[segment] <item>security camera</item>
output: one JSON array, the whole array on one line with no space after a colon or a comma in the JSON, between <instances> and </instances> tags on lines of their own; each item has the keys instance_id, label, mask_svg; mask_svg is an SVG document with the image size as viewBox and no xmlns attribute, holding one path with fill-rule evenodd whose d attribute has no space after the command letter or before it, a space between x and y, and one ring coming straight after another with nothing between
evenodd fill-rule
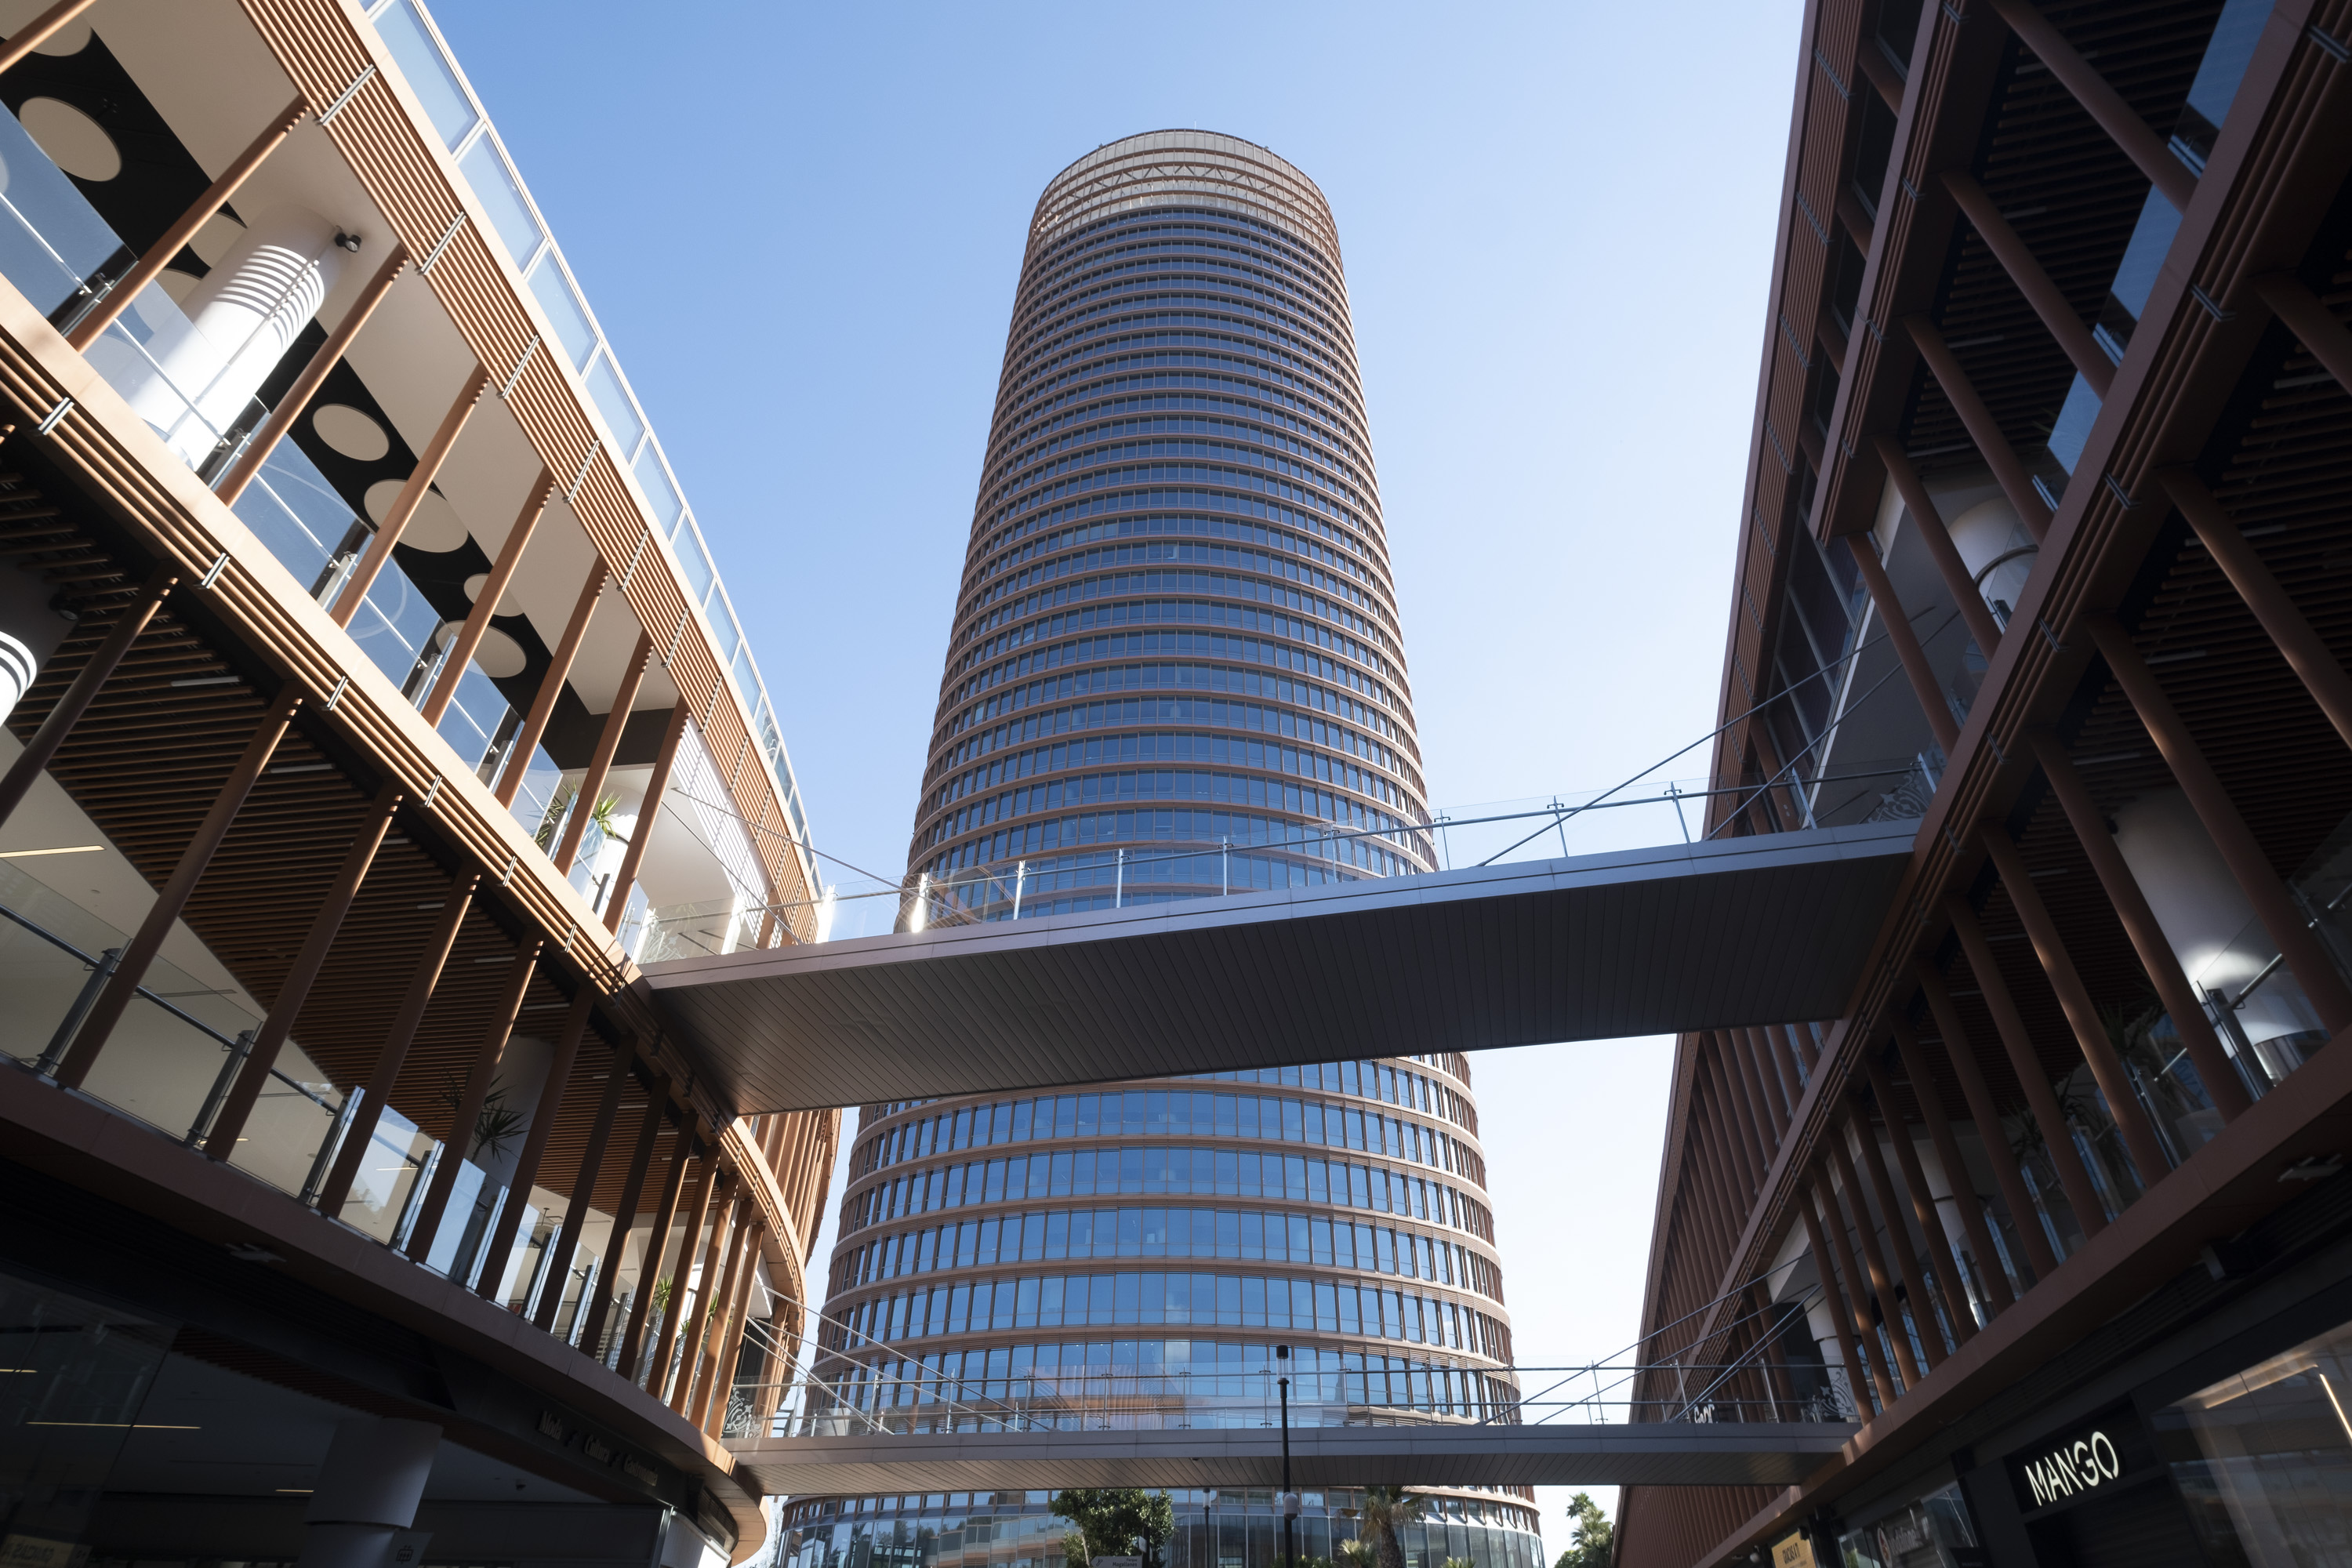
<instances>
[{"instance_id":1,"label":"security camera","mask_svg":"<svg viewBox=\"0 0 2352 1568\"><path fill-rule=\"evenodd\" d=\"M362 242L360 236L339 230L332 240L335 246L348 252L356 253L360 251Z\"/></svg>"}]
</instances>

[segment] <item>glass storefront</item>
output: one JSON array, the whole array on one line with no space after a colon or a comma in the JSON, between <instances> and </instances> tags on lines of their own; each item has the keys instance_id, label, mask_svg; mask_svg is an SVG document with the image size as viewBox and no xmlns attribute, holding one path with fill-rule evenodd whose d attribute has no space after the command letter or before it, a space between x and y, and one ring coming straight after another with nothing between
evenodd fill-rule
<instances>
[{"instance_id":1,"label":"glass storefront","mask_svg":"<svg viewBox=\"0 0 2352 1568\"><path fill-rule=\"evenodd\" d=\"M2352 1352L2351 1322L2203 1388L2158 1412L2153 1422L2158 1444L2208 1560L2219 1568L2352 1568Z\"/></svg>"},{"instance_id":2,"label":"glass storefront","mask_svg":"<svg viewBox=\"0 0 2352 1568\"><path fill-rule=\"evenodd\" d=\"M1839 1561L1843 1568L1970 1568L1983 1562L1972 1520L1958 1482L1948 1482L1864 1526L1846 1532L1839 1540Z\"/></svg>"},{"instance_id":3,"label":"glass storefront","mask_svg":"<svg viewBox=\"0 0 2352 1568\"><path fill-rule=\"evenodd\" d=\"M1050 1512L1050 1493L1034 1491L832 1499L782 1504L763 1568L1063 1568L1065 1521ZM1532 1506L1520 1495L1425 1495L1419 1519L1397 1531L1406 1568L1441 1568L1450 1559L1465 1561L1476 1568L1543 1568L1542 1544ZM1161 1568L1279 1568L1282 1530L1271 1490L1171 1490L1177 1531L1160 1552ZM1302 1491L1296 1549L1304 1568L1331 1562L1339 1543L1355 1539L1360 1492L1343 1489Z\"/></svg>"}]
</instances>

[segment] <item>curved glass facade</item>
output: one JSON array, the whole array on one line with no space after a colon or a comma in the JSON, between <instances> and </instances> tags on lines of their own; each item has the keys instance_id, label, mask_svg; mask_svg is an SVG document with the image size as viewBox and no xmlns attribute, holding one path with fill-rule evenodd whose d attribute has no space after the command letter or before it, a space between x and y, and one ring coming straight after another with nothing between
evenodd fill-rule
<instances>
[{"instance_id":1,"label":"curved glass facade","mask_svg":"<svg viewBox=\"0 0 2352 1568\"><path fill-rule=\"evenodd\" d=\"M1039 201L1024 260L908 860L935 906L997 920L1431 868L1424 791L1336 230L1313 183L1266 150L1214 133L1172 131L1112 142L1056 176Z\"/></svg>"},{"instance_id":2,"label":"curved glass facade","mask_svg":"<svg viewBox=\"0 0 2352 1568\"><path fill-rule=\"evenodd\" d=\"M1202 132L1164 132L1108 144L1055 177L1033 221L909 856L909 887L927 877L926 918L996 920L1429 869L1424 792L1334 226L1312 182L1261 147ZM975 1096L861 1109L803 1422L806 1431L1267 1426L1276 1421L1276 1347L1298 1426L1489 1417L1511 1407L1510 1331L1465 1058L1435 1056L1312 1064L1037 1095ZM1057 1567L1062 1529L1042 1492L794 1500L782 1507L782 1549L802 1568ZM1427 1520L1403 1532L1412 1568L1465 1557L1482 1568L1540 1568L1531 1495L1470 1490L1430 1493ZM1279 1531L1270 1492L1181 1493L1168 1568L1274 1568ZM1306 1493L1298 1551L1323 1558L1354 1532L1355 1493Z\"/></svg>"},{"instance_id":3,"label":"curved glass facade","mask_svg":"<svg viewBox=\"0 0 2352 1568\"><path fill-rule=\"evenodd\" d=\"M797 1568L1062 1568L1066 1521L1050 1514L1048 1492L918 1494L912 1496L795 1500L780 1508L777 1560ZM1507 1493L1462 1489L1424 1492L1422 1519L1398 1530L1407 1568L1440 1568L1449 1559L1465 1559L1476 1568L1544 1568L1528 1494L1515 1489ZM1165 1568L1277 1568L1282 1555L1282 1528L1273 1490L1227 1490L1213 1496L1200 1489L1172 1489L1178 1531L1162 1552ZM1332 1559L1337 1543L1356 1538L1359 1489L1303 1490L1295 1546L1301 1559Z\"/></svg>"}]
</instances>

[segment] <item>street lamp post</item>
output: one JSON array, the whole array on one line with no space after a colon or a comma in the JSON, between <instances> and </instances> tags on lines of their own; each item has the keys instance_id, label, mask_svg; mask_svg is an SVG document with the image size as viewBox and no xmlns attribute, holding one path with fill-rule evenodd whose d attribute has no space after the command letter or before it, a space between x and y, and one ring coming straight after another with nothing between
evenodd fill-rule
<instances>
[{"instance_id":1,"label":"street lamp post","mask_svg":"<svg viewBox=\"0 0 2352 1568\"><path fill-rule=\"evenodd\" d=\"M1288 1375L1278 1378L1282 1451L1282 1482L1281 1507L1286 1568L1297 1568L1295 1543L1296 1522L1300 1510L1299 1498L1292 1487L1287 1406L1287 1393L1291 1383ZM1286 1363L1290 1358L1290 1346L1280 1345L1275 1348L1277 1361Z\"/></svg>"},{"instance_id":2,"label":"street lamp post","mask_svg":"<svg viewBox=\"0 0 2352 1568\"><path fill-rule=\"evenodd\" d=\"M1203 1494L1204 1532L1208 1552L1207 1568L1221 1568L1221 1556L1213 1520L1214 1506L1219 1497L1218 1489L1209 1489Z\"/></svg>"}]
</instances>

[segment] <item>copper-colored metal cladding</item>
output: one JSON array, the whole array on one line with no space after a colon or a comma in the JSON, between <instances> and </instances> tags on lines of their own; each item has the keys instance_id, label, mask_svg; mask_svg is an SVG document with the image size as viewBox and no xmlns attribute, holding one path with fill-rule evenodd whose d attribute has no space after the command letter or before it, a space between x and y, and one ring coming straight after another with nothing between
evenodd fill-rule
<instances>
[{"instance_id":1,"label":"copper-colored metal cladding","mask_svg":"<svg viewBox=\"0 0 2352 1568\"><path fill-rule=\"evenodd\" d=\"M2014 843L2005 829L1992 823L1981 823L1979 833L2073 1029L2076 1043L2122 1131L2143 1184L2155 1182L2169 1169L2169 1162L2108 1037L2105 1026Z\"/></svg>"},{"instance_id":2,"label":"copper-colored metal cladding","mask_svg":"<svg viewBox=\"0 0 2352 1568\"><path fill-rule=\"evenodd\" d=\"M2183 466L2162 469L2156 476L2219 565L2347 745L2352 745L2352 679L2228 514L2191 468ZM2352 339L2336 327L2342 353L2352 359Z\"/></svg>"},{"instance_id":3,"label":"copper-colored metal cladding","mask_svg":"<svg viewBox=\"0 0 2352 1568\"><path fill-rule=\"evenodd\" d=\"M1870 1391L1863 1384L1864 1364L1859 1336L1870 1328L1866 1302L1861 1294L1852 1254L1842 1246L1834 1249L1829 1245L1829 1230L1837 1227L1835 1203L1822 1204L1827 1194L1825 1177L1816 1169L1801 1179L1795 1203L1806 1230L1824 1302L1848 1375L1850 1396L1859 1411L1867 1413ZM1881 1353L1874 1353L1867 1362L1867 1373L1882 1410L1893 1404L1895 1395Z\"/></svg>"},{"instance_id":4,"label":"copper-colored metal cladding","mask_svg":"<svg viewBox=\"0 0 2352 1568\"><path fill-rule=\"evenodd\" d=\"M661 1376L647 1391L665 1401L674 1412L683 1414L691 1391L705 1331L715 1313L710 1309L722 1298L724 1282L719 1271L733 1233L730 1225L739 1203L732 1188L726 1188L726 1174L714 1166L696 1214L704 1248L693 1308L677 1325L683 1331L674 1336L666 1332L665 1351L656 1363ZM690 1228L680 1254L678 1291L682 1292L698 1231ZM667 1341L676 1341L676 1371L672 1373Z\"/></svg>"},{"instance_id":5,"label":"copper-colored metal cladding","mask_svg":"<svg viewBox=\"0 0 2352 1568\"><path fill-rule=\"evenodd\" d=\"M605 895L605 924L607 931L617 931L658 818L678 749L691 714L687 704L681 701L673 708L637 811L637 828L633 832L611 888ZM767 945L763 929L761 945Z\"/></svg>"},{"instance_id":6,"label":"copper-colored metal cladding","mask_svg":"<svg viewBox=\"0 0 2352 1568\"><path fill-rule=\"evenodd\" d=\"M437 723L445 713L468 663L478 647L544 512L556 483L554 475L543 468L462 626L445 655L443 670L420 710L428 723Z\"/></svg>"},{"instance_id":7,"label":"copper-colored metal cladding","mask_svg":"<svg viewBox=\"0 0 2352 1568\"><path fill-rule=\"evenodd\" d=\"M1850 1102L1848 1124L1858 1137L1861 1170L1868 1177L1871 1195L1875 1197L1917 1331L1918 1351L1930 1371L1945 1358L1945 1347L1934 1304L1905 1217L1905 1214L1867 1110ZM1895 1335L1899 1347L1909 1348L1899 1328Z\"/></svg>"},{"instance_id":8,"label":"copper-colored metal cladding","mask_svg":"<svg viewBox=\"0 0 2352 1568\"><path fill-rule=\"evenodd\" d=\"M2352 1024L2352 993L2276 874L2229 793L2194 740L2144 656L2112 616L2091 615L2079 623L2089 632L2252 907L2332 1035Z\"/></svg>"},{"instance_id":9,"label":"copper-colored metal cladding","mask_svg":"<svg viewBox=\"0 0 2352 1568\"><path fill-rule=\"evenodd\" d=\"M2250 288L2297 337L2342 387L2352 391L2352 336L2326 303L2297 278L2285 274L2271 274L2251 279Z\"/></svg>"},{"instance_id":10,"label":"copper-colored metal cladding","mask_svg":"<svg viewBox=\"0 0 2352 1568\"><path fill-rule=\"evenodd\" d=\"M1849 535L1846 540L1890 642L1895 650L1938 742L1948 752L1958 744L1958 728L1947 707L1929 660L1870 540L1865 535Z\"/></svg>"},{"instance_id":11,"label":"copper-colored metal cladding","mask_svg":"<svg viewBox=\"0 0 2352 1568\"><path fill-rule=\"evenodd\" d=\"M388 257L309 362L215 486L215 492L225 503L234 505L301 415L401 275L408 261L406 250L395 240Z\"/></svg>"},{"instance_id":12,"label":"copper-colored metal cladding","mask_svg":"<svg viewBox=\"0 0 2352 1568\"><path fill-rule=\"evenodd\" d=\"M142 984L165 937L184 911L264 768L268 766L302 700L302 692L289 681L262 716L243 753L215 794L211 807L117 962L112 973L59 1061L53 1064L58 1083L68 1089L81 1085Z\"/></svg>"},{"instance_id":13,"label":"copper-colored metal cladding","mask_svg":"<svg viewBox=\"0 0 2352 1568\"><path fill-rule=\"evenodd\" d=\"M622 1256L629 1230L635 1226L647 1173L664 1117L669 1107L669 1086L665 1079L655 1079L625 1179L607 1254L616 1260ZM604 1320L611 1306L618 1268L599 1268L593 1294L576 1342L600 1357L603 1353Z\"/></svg>"},{"instance_id":14,"label":"copper-colored metal cladding","mask_svg":"<svg viewBox=\"0 0 2352 1568\"><path fill-rule=\"evenodd\" d=\"M283 110L196 201L68 333L68 341L77 349L86 351L163 271L232 198L239 188L296 127L308 110L299 97ZM0 71L7 68L6 51L0 51Z\"/></svg>"},{"instance_id":15,"label":"copper-colored metal cladding","mask_svg":"<svg viewBox=\"0 0 2352 1568\"><path fill-rule=\"evenodd\" d=\"M764 1226L759 1218L750 1218L740 1230L738 1246L732 1258L718 1324L710 1342L715 1346L728 1345L740 1333L752 1271L746 1262L755 1257ZM723 1354L714 1354L706 1364L706 1375L690 1415L709 1436L716 1436L729 1405L723 1386L725 1368Z\"/></svg>"},{"instance_id":16,"label":"copper-colored metal cladding","mask_svg":"<svg viewBox=\"0 0 2352 1568\"><path fill-rule=\"evenodd\" d=\"M569 873L594 814L599 797L626 727L632 707L653 656L654 648L650 637L641 631L625 669L590 762L575 791L572 805L552 859L560 870Z\"/></svg>"},{"instance_id":17,"label":"copper-colored metal cladding","mask_svg":"<svg viewBox=\"0 0 2352 1568\"><path fill-rule=\"evenodd\" d=\"M71 685L51 708L40 726L0 780L0 826L6 822L103 687L150 623L178 579L177 571L167 565L155 568L131 601L121 609L107 638L79 670Z\"/></svg>"},{"instance_id":18,"label":"copper-colored metal cladding","mask_svg":"<svg viewBox=\"0 0 2352 1568\"><path fill-rule=\"evenodd\" d=\"M1942 974L1933 964L1921 962L1914 972L1939 1030L1945 1056L1960 1087L1973 1123L1979 1130L1990 1129L1997 1137L2002 1125L2000 1110L1986 1079L1973 1042L1961 1026L1958 1012ZM2049 1242L2032 1218L2036 1211L2015 1160L1999 1157L2003 1151L1988 1144L1988 1155L1998 1185L2015 1224L2027 1260L2037 1278L2047 1278L2059 1262ZM1916 1086L1934 1083L1913 1061L1916 1042L1907 1042L1907 1030L1896 1034ZM1999 1254L1988 1252L1979 1256L1988 1273ZM1966 1171L1965 1163L1947 1168Z\"/></svg>"},{"instance_id":19,"label":"copper-colored metal cladding","mask_svg":"<svg viewBox=\"0 0 2352 1568\"><path fill-rule=\"evenodd\" d=\"M681 1320L691 1311L699 1311L700 1303L689 1303L689 1279L694 1262L694 1252L722 1173L716 1152L697 1163L688 1185L681 1194L676 1213L685 1220L675 1265L667 1278L669 1288L661 1320L646 1349L644 1387L655 1400L664 1400L671 1363L671 1352L677 1342ZM648 1259L646 1278L657 1279L656 1259ZM650 1299L655 1289L648 1286L640 1294Z\"/></svg>"},{"instance_id":20,"label":"copper-colored metal cladding","mask_svg":"<svg viewBox=\"0 0 2352 1568\"><path fill-rule=\"evenodd\" d=\"M306 935L303 942L252 1043L246 1060L215 1121L204 1149L208 1158L227 1161L293 1027L391 826L404 794L397 783L387 783L380 789Z\"/></svg>"},{"instance_id":21,"label":"copper-colored metal cladding","mask_svg":"<svg viewBox=\"0 0 2352 1568\"><path fill-rule=\"evenodd\" d=\"M2197 188L2196 178L2169 151L2143 118L2028 0L1990 0L1991 9L2009 25L2176 209L2186 209Z\"/></svg>"},{"instance_id":22,"label":"copper-colored metal cladding","mask_svg":"<svg viewBox=\"0 0 2352 1568\"><path fill-rule=\"evenodd\" d=\"M467 377L458 395L366 545L330 612L339 626L348 626L432 485L490 382L489 371L478 365Z\"/></svg>"},{"instance_id":23,"label":"copper-colored metal cladding","mask_svg":"<svg viewBox=\"0 0 2352 1568\"><path fill-rule=\"evenodd\" d=\"M1906 317L1899 324L1911 338L2010 502L2039 542L2047 537L2051 521L2050 510L2034 489L2030 476L1999 422L1948 346L1941 331L1925 314Z\"/></svg>"},{"instance_id":24,"label":"copper-colored metal cladding","mask_svg":"<svg viewBox=\"0 0 2352 1568\"><path fill-rule=\"evenodd\" d=\"M2075 764L2053 735L2035 731L2028 738L2083 849L2131 942L2143 968L2183 1041L2210 1097L2225 1121L2242 1114L2251 1103L2241 1080L2144 894L2118 849Z\"/></svg>"},{"instance_id":25,"label":"copper-colored metal cladding","mask_svg":"<svg viewBox=\"0 0 2352 1568\"><path fill-rule=\"evenodd\" d=\"M508 976L489 1013L482 1041L454 1107L443 1141L448 1152L436 1164L429 1187L412 1225L408 1251L413 1258L427 1256L455 1187L462 1163L477 1154L474 1132L503 1054L510 1039L526 991L533 977L541 944L534 938L518 949L509 963Z\"/></svg>"},{"instance_id":26,"label":"copper-colored metal cladding","mask_svg":"<svg viewBox=\"0 0 2352 1568\"><path fill-rule=\"evenodd\" d=\"M1919 536L1979 648L1989 655L2000 644L2001 631L1951 538L1947 525L1916 469L1899 444L1883 435L1874 440L1874 448L1895 485L1917 528Z\"/></svg>"},{"instance_id":27,"label":"copper-colored metal cladding","mask_svg":"<svg viewBox=\"0 0 2352 1568\"><path fill-rule=\"evenodd\" d=\"M1867 1203L1843 1130L1834 1121L1828 1125L1824 1141L1828 1169L1835 1174L1834 1189L1824 1195L1832 1201L1831 1216L1835 1219L1840 1197L1851 1216L1853 1239L1858 1249L1864 1273L1882 1314L1880 1341L1891 1344L1894 1363L1906 1386L1916 1385L1921 1374L1907 1331L1904 1329L1895 1290L1895 1280L1887 1267ZM1867 1303L1860 1303L1864 1319L1867 1322Z\"/></svg>"},{"instance_id":28,"label":"copper-colored metal cladding","mask_svg":"<svg viewBox=\"0 0 2352 1568\"><path fill-rule=\"evenodd\" d=\"M0 72L4 72L17 64L89 7L96 0L59 0L55 4L22 26L0 46Z\"/></svg>"},{"instance_id":29,"label":"copper-colored metal cladding","mask_svg":"<svg viewBox=\"0 0 2352 1568\"><path fill-rule=\"evenodd\" d=\"M1903 1500L1940 1496L1998 1561L2074 1539L2207 1539L2158 1488L2072 1513L2011 1483L2078 1432L2085 1378L2105 1377L2142 1418L2214 1377L2274 1363L2298 1335L2340 1321L2335 1254L2352 1234L2330 1189L2352 1078L2331 1038L2352 1022L2345 848L2352 821L2352 580L2341 569L2351 418L2352 0L2291 8L2233 5L1890 5L1826 0L1807 13L1749 463L1711 784L1728 788L1709 826L1729 835L1895 816L1917 819L1912 865L1843 1017L1821 1021L1772 1183L1727 1238L1721 1174L1743 1145L1704 1086L1706 1036L1683 1036L1643 1323L1719 1332L1754 1279L1805 1279L1805 1251L1837 1310L1811 1320L1821 1347L1899 1317L1879 1277L1858 1319L1836 1284L1864 1273L1822 1222L1819 1188L1790 1151L1821 1151L1864 1079L1895 1152L1855 1169L1881 1211L1909 1202L1919 1268L1965 1350L1872 1413L1844 1455L1790 1491L1630 1488L1617 1522L1622 1568L1745 1562L1809 1528L1817 1557L1879 1552ZM1780 697L1837 655L1838 615L1868 571L1832 545L1872 535L1889 583L1916 597L1931 572L1969 631L1875 650L1864 696L1805 715ZM1833 806L1749 794L1801 745L1849 763L1917 752L1904 792ZM2271 1312L2296 1301L2305 1327L2244 1331L2252 1291ZM1672 1388L1664 1367L1635 1379L1653 1398ZM1916 1318L1921 1293L1888 1235ZM1906 1082L1882 1060L1892 1033Z\"/></svg>"},{"instance_id":30,"label":"copper-colored metal cladding","mask_svg":"<svg viewBox=\"0 0 2352 1568\"><path fill-rule=\"evenodd\" d=\"M565 1207L564 1218L550 1248L545 1274L556 1287L543 1291L532 1321L543 1331L551 1329L563 1296L560 1283L566 1278L604 1163L615 1118L632 1076L635 1051L625 1043L612 1051L604 1089L599 1100Z\"/></svg>"},{"instance_id":31,"label":"copper-colored metal cladding","mask_svg":"<svg viewBox=\"0 0 2352 1568\"><path fill-rule=\"evenodd\" d=\"M755 1233L752 1206L745 1200L729 1203L727 1217L730 1232L723 1256L725 1260L710 1299L719 1311L698 1316L695 1353L681 1368L679 1385L673 1394L671 1407L700 1426L719 1372L717 1347L722 1344L725 1327L718 1319L727 1310ZM718 1237L714 1231L714 1258Z\"/></svg>"},{"instance_id":32,"label":"copper-colored metal cladding","mask_svg":"<svg viewBox=\"0 0 2352 1568\"><path fill-rule=\"evenodd\" d=\"M478 872L466 872L447 884L424 949L418 958L398 1011L394 1014L362 1089L360 1110L352 1116L341 1144L318 1198L319 1212L331 1216L338 1215L349 1194L426 1010L442 976L448 956L481 879Z\"/></svg>"},{"instance_id":33,"label":"copper-colored metal cladding","mask_svg":"<svg viewBox=\"0 0 2352 1568\"><path fill-rule=\"evenodd\" d=\"M1726 1031L1754 1100L1762 1107L1766 1121L1768 1163L1771 1151L1777 1150L1786 1131L1787 1112L1769 1063L1762 1058L1754 1031L1743 1028Z\"/></svg>"},{"instance_id":34,"label":"copper-colored metal cladding","mask_svg":"<svg viewBox=\"0 0 2352 1568\"><path fill-rule=\"evenodd\" d=\"M2032 1032L2026 1023L1974 910L1957 894L1947 897L1942 912L1950 920L1969 972L1973 974L2021 1089L2036 1131L2059 1178L2075 1218L2086 1238L2104 1229L2108 1221L2099 1194L2068 1132L2069 1124L2038 1055ZM1999 1127L1999 1122L1979 1123L1980 1137L1986 1126ZM2034 1211L2018 1210L2021 1221Z\"/></svg>"},{"instance_id":35,"label":"copper-colored metal cladding","mask_svg":"<svg viewBox=\"0 0 2352 1568\"><path fill-rule=\"evenodd\" d=\"M1757 1142L1751 1125L1737 1112L1718 1041L1716 1048L1706 1051L1706 1061L1712 1093L1728 1139L1737 1171L1738 1185L1733 1194L1736 1214L1746 1211L1747 1202L1760 1185Z\"/></svg>"},{"instance_id":36,"label":"copper-colored metal cladding","mask_svg":"<svg viewBox=\"0 0 2352 1568\"><path fill-rule=\"evenodd\" d=\"M593 618L609 574L601 561L592 565L522 727L510 748L506 765L494 793L500 805L510 806L522 784L529 766L529 759L541 742Z\"/></svg>"},{"instance_id":37,"label":"copper-colored metal cladding","mask_svg":"<svg viewBox=\"0 0 2352 1568\"><path fill-rule=\"evenodd\" d=\"M554 1129L596 998L583 984L568 1009L555 1042L549 1068L508 1185L511 1193L529 1194L536 1182L550 1138ZM481 1253L480 1271L474 1287L478 1293L494 1299L527 1205L519 1202L503 1203ZM560 1298L561 1269L550 1269L551 1296Z\"/></svg>"},{"instance_id":38,"label":"copper-colored metal cladding","mask_svg":"<svg viewBox=\"0 0 2352 1568\"><path fill-rule=\"evenodd\" d=\"M1959 1265L1947 1241L1947 1233L1906 1121L1900 1115L1891 1082L1876 1052L1865 1052L1863 1060L1866 1079L1889 1131L1904 1187L1928 1250L1928 1260L1946 1314L1959 1342L1965 1343L1978 1329L1965 1288L1955 1276ZM2000 1273L1980 1211L1958 1202L1954 1205L1963 1210L1963 1220L1974 1219L1967 1233L1977 1256L1987 1258L1990 1274ZM1958 1150L1939 1105L1922 1098L1922 1110L1941 1163L1948 1142L1956 1161ZM1915 1039L1906 1055L1906 1068L1916 1048Z\"/></svg>"},{"instance_id":39,"label":"copper-colored metal cladding","mask_svg":"<svg viewBox=\"0 0 2352 1568\"><path fill-rule=\"evenodd\" d=\"M1948 171L1941 177L1944 184L2079 373L2103 399L2111 392L2115 364L2097 345L2075 310L1974 176L1963 171Z\"/></svg>"}]
</instances>

